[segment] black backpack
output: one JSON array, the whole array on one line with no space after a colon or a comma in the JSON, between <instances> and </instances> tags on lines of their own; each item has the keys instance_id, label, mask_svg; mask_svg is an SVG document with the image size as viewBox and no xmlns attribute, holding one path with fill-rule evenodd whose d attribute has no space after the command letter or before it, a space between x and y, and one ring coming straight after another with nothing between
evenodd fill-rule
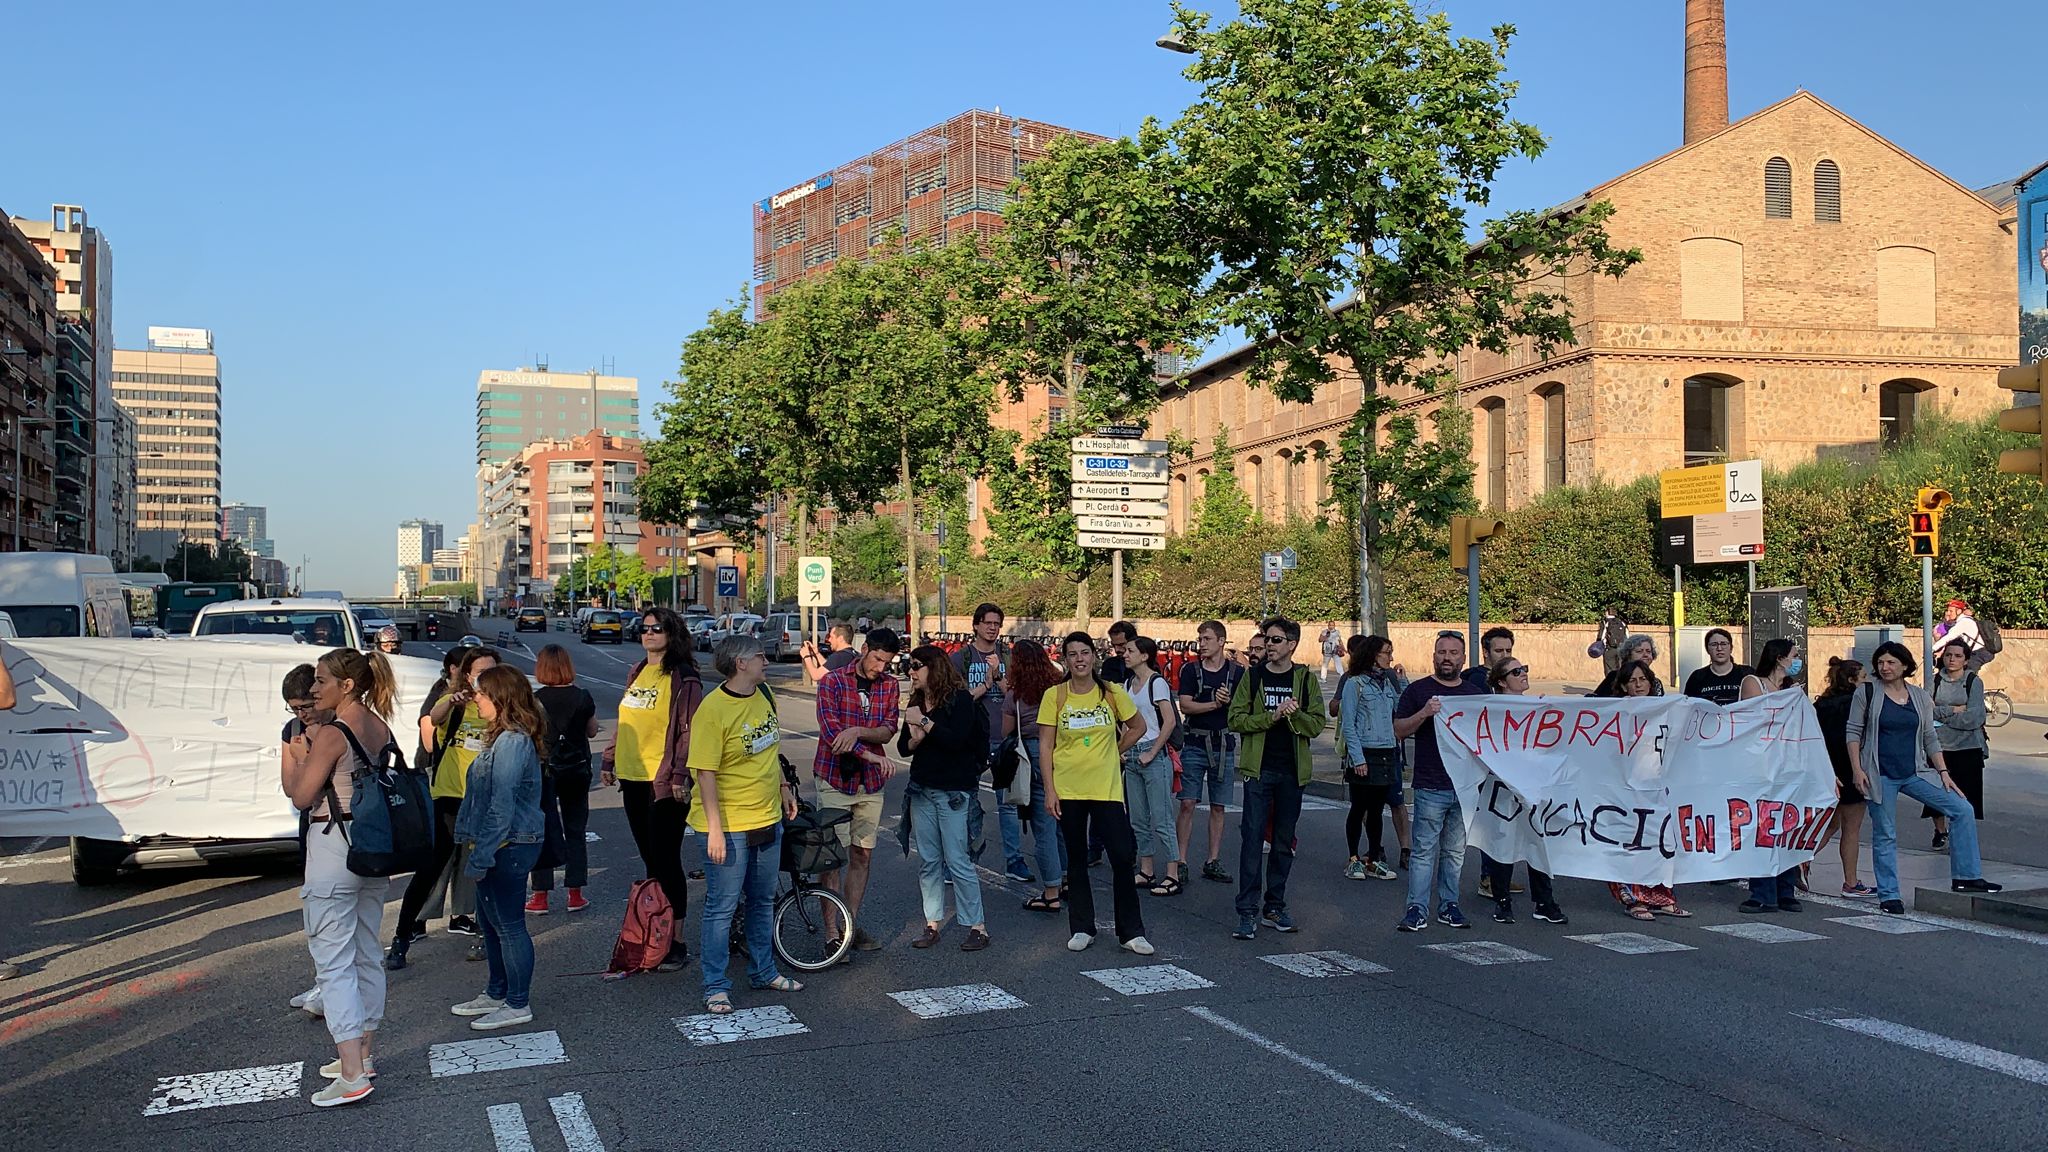
<instances>
[{"instance_id":1,"label":"black backpack","mask_svg":"<svg viewBox=\"0 0 2048 1152\"><path fill-rule=\"evenodd\" d=\"M1995 656L2003 652L2002 636L1998 625L1995 620L1986 615L1979 614L1977 618L1978 628L1983 652L1988 656Z\"/></svg>"},{"instance_id":2,"label":"black backpack","mask_svg":"<svg viewBox=\"0 0 2048 1152\"><path fill-rule=\"evenodd\" d=\"M388 740L373 760L347 725L337 720L334 725L346 738L360 765L352 771L352 804L347 821L336 821L330 826L341 829L348 845L347 866L353 874L369 877L385 877L417 871L431 865L435 839L435 823L428 774L408 766L395 740ZM330 813L340 813L340 804L331 780L326 788Z\"/></svg>"}]
</instances>

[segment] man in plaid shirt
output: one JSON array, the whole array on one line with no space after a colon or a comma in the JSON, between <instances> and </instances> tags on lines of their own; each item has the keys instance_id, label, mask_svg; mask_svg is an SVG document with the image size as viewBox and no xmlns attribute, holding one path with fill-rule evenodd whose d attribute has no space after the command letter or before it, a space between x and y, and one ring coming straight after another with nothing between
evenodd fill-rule
<instances>
[{"instance_id":1,"label":"man in plaid shirt","mask_svg":"<svg viewBox=\"0 0 2048 1152\"><path fill-rule=\"evenodd\" d=\"M896 768L885 752L885 743L897 733L900 684L889 668L902 645L894 631L881 627L868 632L861 660L826 674L818 683L816 706L819 735L813 767L820 810L845 809L853 816L842 828L850 849L843 879L838 871L824 875L824 884L843 895L855 921L855 948L874 951L881 945L857 925L884 804L884 788Z\"/></svg>"}]
</instances>

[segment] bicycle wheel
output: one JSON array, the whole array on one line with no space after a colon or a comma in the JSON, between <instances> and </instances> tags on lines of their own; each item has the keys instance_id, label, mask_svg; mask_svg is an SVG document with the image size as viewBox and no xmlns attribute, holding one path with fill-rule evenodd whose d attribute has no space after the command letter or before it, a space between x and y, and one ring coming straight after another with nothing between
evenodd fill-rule
<instances>
[{"instance_id":1,"label":"bicycle wheel","mask_svg":"<svg viewBox=\"0 0 2048 1152\"><path fill-rule=\"evenodd\" d=\"M2002 690L1990 690L1985 692L1985 727L1998 727L2010 721L2012 717L2012 704L2006 692Z\"/></svg>"},{"instance_id":2,"label":"bicycle wheel","mask_svg":"<svg viewBox=\"0 0 2048 1152\"><path fill-rule=\"evenodd\" d=\"M786 892L775 904L774 949L783 962L801 971L818 971L836 964L852 947L850 911L842 898L831 890L806 887ZM847 926L836 941L829 925L834 922Z\"/></svg>"}]
</instances>

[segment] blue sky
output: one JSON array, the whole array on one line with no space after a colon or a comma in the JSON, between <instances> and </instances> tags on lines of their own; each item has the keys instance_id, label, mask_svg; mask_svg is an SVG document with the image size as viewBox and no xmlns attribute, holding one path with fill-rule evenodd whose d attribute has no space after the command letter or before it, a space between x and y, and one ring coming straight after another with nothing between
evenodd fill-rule
<instances>
[{"instance_id":1,"label":"blue sky","mask_svg":"<svg viewBox=\"0 0 2048 1152\"><path fill-rule=\"evenodd\" d=\"M752 202L971 106L1107 133L1131 132L1147 114L1171 119L1192 97L1177 58L1152 46L1169 18L1155 0L1032 0L1027 4L809 2L546 5L525 2L310 5L243 1L182 5L89 2L65 11L66 29L47 6L9 19L10 144L0 155L0 209L40 217L52 202L82 203L115 248L115 326L121 347L140 347L148 324L211 327L224 365L226 499L268 505L281 558L308 557L311 585L384 595L391 584L396 523L417 514L444 521L451 541L472 518L474 388L477 371L547 359L560 371L601 363L642 380L643 419L651 431L683 337L750 275ZM2007 5L1928 6L1903 0L1729 0L1731 113L1738 117L1805 87L1970 187L2008 178L2048 158L2048 97L2033 81L2032 26ZM1506 19L1521 29L1508 63L1522 87L1517 113L1551 136L1549 153L1504 175L1495 204L1537 207L1562 201L1679 143L1682 40L1681 0L1443 1L1456 26L1475 33Z\"/></svg>"}]
</instances>

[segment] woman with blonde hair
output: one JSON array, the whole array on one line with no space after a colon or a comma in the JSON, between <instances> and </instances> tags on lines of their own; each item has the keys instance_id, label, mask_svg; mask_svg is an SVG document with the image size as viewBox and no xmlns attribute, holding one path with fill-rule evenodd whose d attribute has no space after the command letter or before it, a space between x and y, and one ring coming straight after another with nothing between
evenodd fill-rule
<instances>
[{"instance_id":1,"label":"woman with blonde hair","mask_svg":"<svg viewBox=\"0 0 2048 1152\"><path fill-rule=\"evenodd\" d=\"M544 834L539 749L546 742L547 722L523 673L499 665L476 677L475 705L486 722L481 751L470 764L453 834L468 850L463 872L475 883L488 976L485 993L450 1009L457 1016L470 1017L472 1030L487 1031L529 1023L533 1018L529 1000L534 955L524 910L526 878L539 858Z\"/></svg>"}]
</instances>

